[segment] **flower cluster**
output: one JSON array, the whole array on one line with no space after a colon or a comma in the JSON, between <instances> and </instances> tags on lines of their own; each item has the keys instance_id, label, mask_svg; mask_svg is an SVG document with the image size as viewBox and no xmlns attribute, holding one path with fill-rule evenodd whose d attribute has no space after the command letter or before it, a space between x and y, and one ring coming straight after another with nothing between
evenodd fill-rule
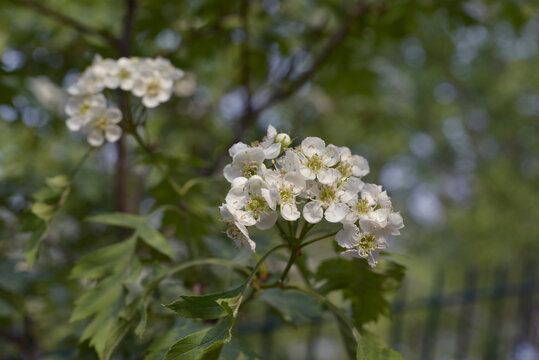
<instances>
[{"instance_id":1,"label":"flower cluster","mask_svg":"<svg viewBox=\"0 0 539 360\"><path fill-rule=\"evenodd\" d=\"M105 139L109 142L116 142L121 136L122 128L118 125L122 118L122 112L116 107L107 105L107 101L102 92L106 89L119 89L130 92L141 99L142 104L146 107L152 108L170 99L175 83L184 76L184 72L171 64L169 60L162 58L140 58L136 57L128 58L123 57L117 60L97 56L90 67L83 72L74 84L68 88L68 93L72 96L68 99L65 109L68 116L66 123L68 128L72 131L82 130L87 134L89 143L93 146L101 146Z\"/></svg>"},{"instance_id":2,"label":"flower cluster","mask_svg":"<svg viewBox=\"0 0 539 360\"><path fill-rule=\"evenodd\" d=\"M393 211L390 199L380 185L365 183L360 179L369 173L369 166L367 160L361 156L352 154L349 148L326 144L322 139L315 137L306 137L298 147L290 147L291 139L287 134L278 134L275 128L270 126L263 141L251 144L237 143L230 148L229 153L233 161L224 168L224 175L231 185L224 204L220 207L222 219L228 226L227 235L234 240L237 246L243 246L254 252L257 244L249 237L247 227L254 226L262 230L268 229L275 225L279 214L285 221L296 221L302 216L308 223L315 224L324 219L331 223L341 223L343 227L334 238L345 249L344 253L357 257L367 258L371 267L377 264L378 250L388 248L388 236L400 234L399 230L404 227L402 218L399 213Z\"/></svg>"}]
</instances>

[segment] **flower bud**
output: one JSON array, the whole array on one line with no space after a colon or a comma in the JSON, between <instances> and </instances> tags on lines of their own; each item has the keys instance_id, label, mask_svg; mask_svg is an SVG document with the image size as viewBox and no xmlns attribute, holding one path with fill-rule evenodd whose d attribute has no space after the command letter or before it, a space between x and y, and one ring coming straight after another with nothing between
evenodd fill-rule
<instances>
[{"instance_id":1,"label":"flower bud","mask_svg":"<svg viewBox=\"0 0 539 360\"><path fill-rule=\"evenodd\" d=\"M291 143L291 139L289 135L285 133L278 133L280 134L276 135L275 140L276 142L280 142L281 143L283 147L288 147Z\"/></svg>"}]
</instances>

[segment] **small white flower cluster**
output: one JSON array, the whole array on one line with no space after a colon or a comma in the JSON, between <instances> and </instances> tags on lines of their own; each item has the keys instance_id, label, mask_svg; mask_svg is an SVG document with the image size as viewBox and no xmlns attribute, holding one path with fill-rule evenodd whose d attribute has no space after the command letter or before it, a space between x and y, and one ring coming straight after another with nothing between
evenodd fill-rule
<instances>
[{"instance_id":1,"label":"small white flower cluster","mask_svg":"<svg viewBox=\"0 0 539 360\"><path fill-rule=\"evenodd\" d=\"M343 223L343 229L334 237L340 246L346 249L343 254L347 254L357 257L367 258L371 267L376 265L379 250L388 247L388 236L400 234L399 229L404 227L402 218L399 213L393 211L390 199L380 185L364 183L361 178L369 173L369 166L366 159L358 155L353 155L349 148L326 144L322 139L315 137L307 137L295 148L289 147L291 140L287 134L277 134L276 129L270 126L263 141L251 144L237 143L230 148L229 153L233 160L224 169L224 176L231 184L231 188L226 197L225 203L220 207L222 219L228 225L227 234L239 246L243 246L254 252L257 244L249 237L247 227L255 225L259 229L264 230L273 227L278 218L279 213L284 220L295 221L302 216L308 223L315 224L324 219L331 223Z\"/></svg>"},{"instance_id":2,"label":"small white flower cluster","mask_svg":"<svg viewBox=\"0 0 539 360\"><path fill-rule=\"evenodd\" d=\"M109 142L116 142L121 136L122 128L118 125L122 118L122 112L116 107L107 105L107 101L102 92L106 89L119 89L132 92L135 96L140 97L143 105L149 108L153 108L170 99L174 84L184 76L184 72L171 64L169 60L162 58L140 58L136 57L128 58L123 57L117 60L96 56L91 66L85 70L74 84L69 87L67 91L71 95L66 104L65 110L68 116L66 123L68 128L72 131L77 131L81 129L88 135L88 142L93 146L101 146L105 139Z\"/></svg>"}]
</instances>

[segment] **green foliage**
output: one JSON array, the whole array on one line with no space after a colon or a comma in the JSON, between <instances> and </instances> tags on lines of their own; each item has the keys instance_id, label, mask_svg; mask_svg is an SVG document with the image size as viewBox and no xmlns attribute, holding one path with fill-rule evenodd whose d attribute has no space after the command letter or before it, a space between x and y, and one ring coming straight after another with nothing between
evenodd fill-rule
<instances>
[{"instance_id":1,"label":"green foliage","mask_svg":"<svg viewBox=\"0 0 539 360\"><path fill-rule=\"evenodd\" d=\"M174 256L172 249L163 235L153 228L148 225L146 217L131 214L119 213L113 213L111 214L101 214L88 218L89 221L105 224L131 228L135 230L135 236L137 236L149 246L160 252L173 260Z\"/></svg>"},{"instance_id":2,"label":"green foliage","mask_svg":"<svg viewBox=\"0 0 539 360\"><path fill-rule=\"evenodd\" d=\"M319 301L305 294L292 291L287 291L285 292L279 289L267 289L258 296L257 300L267 304L286 322L294 325L311 324L322 320L322 316L323 310Z\"/></svg>"},{"instance_id":3,"label":"green foliage","mask_svg":"<svg viewBox=\"0 0 539 360\"><path fill-rule=\"evenodd\" d=\"M318 268L316 274L316 279L323 282L320 291L326 294L333 291L341 291L344 298L350 300L354 323L359 329L368 322L377 320L380 315L389 315L390 305L387 299L384 295L398 288L404 275L404 266L391 261L384 261L385 269L371 268L364 259L359 260L355 259L351 261L339 258L325 260Z\"/></svg>"},{"instance_id":4,"label":"green foliage","mask_svg":"<svg viewBox=\"0 0 539 360\"><path fill-rule=\"evenodd\" d=\"M388 348L380 343L380 339L376 339L371 335L362 335L358 344L357 349L357 360L403 360L403 357L397 352Z\"/></svg>"},{"instance_id":5,"label":"green foliage","mask_svg":"<svg viewBox=\"0 0 539 360\"><path fill-rule=\"evenodd\" d=\"M230 291L200 296L181 296L181 298L166 306L177 313L180 317L189 318L212 319L218 319L229 315L227 310L221 306L222 302L227 302L230 307L234 307L238 305L238 300L240 295L245 288L245 284L244 284Z\"/></svg>"}]
</instances>

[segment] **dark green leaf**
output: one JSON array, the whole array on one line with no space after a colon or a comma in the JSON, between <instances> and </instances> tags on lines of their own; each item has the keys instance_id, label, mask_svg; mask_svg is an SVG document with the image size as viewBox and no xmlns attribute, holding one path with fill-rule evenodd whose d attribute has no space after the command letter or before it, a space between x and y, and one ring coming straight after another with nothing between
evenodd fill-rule
<instances>
[{"instance_id":1,"label":"dark green leaf","mask_svg":"<svg viewBox=\"0 0 539 360\"><path fill-rule=\"evenodd\" d=\"M44 221L40 220L40 221L36 228L33 232L27 244L25 252L25 259L29 266L32 266L38 256L39 248L41 243L46 236L48 231L48 223Z\"/></svg>"},{"instance_id":2,"label":"dark green leaf","mask_svg":"<svg viewBox=\"0 0 539 360\"><path fill-rule=\"evenodd\" d=\"M294 324L302 324L315 322L320 320L323 312L322 306L318 300L306 294L292 291L283 291L280 289L266 289L256 299L266 303L274 309L284 321Z\"/></svg>"},{"instance_id":3,"label":"dark green leaf","mask_svg":"<svg viewBox=\"0 0 539 360\"><path fill-rule=\"evenodd\" d=\"M137 240L133 237L130 239L117 244L110 245L102 248L90 254L85 256L78 261L71 272L71 277L76 278L99 279L106 275L116 272L127 264L133 255L134 248Z\"/></svg>"},{"instance_id":4,"label":"dark green leaf","mask_svg":"<svg viewBox=\"0 0 539 360\"><path fill-rule=\"evenodd\" d=\"M201 296L182 296L174 302L166 306L174 311L179 315L186 318L215 319L221 318L229 315L227 309L223 307L223 302L232 308L236 304L238 297L245 286L245 283L239 287L229 291Z\"/></svg>"},{"instance_id":5,"label":"dark green leaf","mask_svg":"<svg viewBox=\"0 0 539 360\"><path fill-rule=\"evenodd\" d=\"M230 341L231 337L230 330L234 320L230 318L226 318L213 327L195 332L181 339L172 346L166 355L165 360L193 360L198 358L205 353L209 352Z\"/></svg>"},{"instance_id":6,"label":"dark green leaf","mask_svg":"<svg viewBox=\"0 0 539 360\"><path fill-rule=\"evenodd\" d=\"M163 360L171 346L180 339L185 337L192 333L208 327L197 322L193 322L191 319L178 318L177 324L170 329L164 336L157 337L148 348L148 353L145 358L145 360Z\"/></svg>"},{"instance_id":7,"label":"dark green leaf","mask_svg":"<svg viewBox=\"0 0 539 360\"><path fill-rule=\"evenodd\" d=\"M172 259L175 258L172 249L162 234L158 231L147 224L147 218L139 215L120 213L110 213L108 214L101 214L88 218L88 221L96 222L111 225L126 227L134 229L138 235L147 245L151 247Z\"/></svg>"}]
</instances>

